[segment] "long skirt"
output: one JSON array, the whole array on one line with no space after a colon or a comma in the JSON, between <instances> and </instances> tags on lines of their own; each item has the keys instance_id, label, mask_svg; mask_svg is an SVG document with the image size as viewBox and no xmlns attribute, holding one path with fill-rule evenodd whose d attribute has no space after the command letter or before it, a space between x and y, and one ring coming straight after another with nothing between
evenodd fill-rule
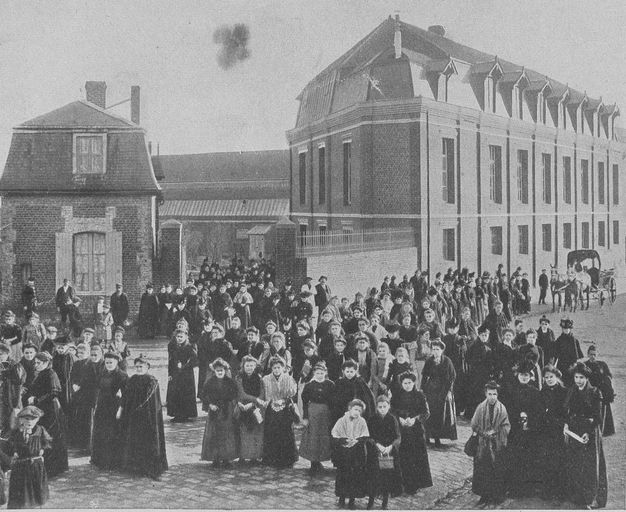
<instances>
[{"instance_id":1,"label":"long skirt","mask_svg":"<svg viewBox=\"0 0 626 512\"><path fill-rule=\"evenodd\" d=\"M116 417L116 409L101 407L102 410L96 409L94 413L93 428L91 446L91 463L101 469L109 470L118 468L121 464L121 454L123 443L123 438L119 423Z\"/></svg>"},{"instance_id":2,"label":"long skirt","mask_svg":"<svg viewBox=\"0 0 626 512\"><path fill-rule=\"evenodd\" d=\"M371 479L376 484L372 487L374 491L373 493L371 488L368 493L371 497L372 495L381 496L389 495L393 497L401 495L403 491L403 482L401 468L398 456L394 456L394 467L389 469L381 469L379 466L375 478Z\"/></svg>"},{"instance_id":3,"label":"long skirt","mask_svg":"<svg viewBox=\"0 0 626 512\"><path fill-rule=\"evenodd\" d=\"M335 495L344 498L359 498L367 496L374 490L370 488L368 479L367 448L365 442L361 441L351 448L343 447L337 447L334 452L333 456L333 460L337 468L335 487Z\"/></svg>"},{"instance_id":4,"label":"long skirt","mask_svg":"<svg viewBox=\"0 0 626 512\"><path fill-rule=\"evenodd\" d=\"M43 459L31 461L18 461L12 465L9 489L8 509L25 508L34 508L45 504L49 497L49 491L47 475Z\"/></svg>"},{"instance_id":5,"label":"long skirt","mask_svg":"<svg viewBox=\"0 0 626 512\"><path fill-rule=\"evenodd\" d=\"M506 462L507 470L506 485L510 495L520 497L529 497L535 494L539 490L542 483L543 477L540 471L541 443L542 431L519 431L509 436L506 454Z\"/></svg>"},{"instance_id":6,"label":"long skirt","mask_svg":"<svg viewBox=\"0 0 626 512\"><path fill-rule=\"evenodd\" d=\"M173 376L172 379L168 384L167 393L167 415L171 417L180 418L193 418L197 417L196 393L194 370L190 369Z\"/></svg>"},{"instance_id":7,"label":"long skirt","mask_svg":"<svg viewBox=\"0 0 626 512\"><path fill-rule=\"evenodd\" d=\"M255 421L243 421L245 413L246 414L252 413L253 409L241 413L238 423L239 425L239 432L240 442L239 457L243 459L260 459L263 457L264 435L264 423L259 424L253 419Z\"/></svg>"},{"instance_id":8,"label":"long skirt","mask_svg":"<svg viewBox=\"0 0 626 512\"><path fill-rule=\"evenodd\" d=\"M434 438L456 440L458 439L457 435L456 414L454 396L449 398L446 391L439 388L434 389L429 386L426 390L426 396L430 411L430 415L426 422L426 435L430 438Z\"/></svg>"},{"instance_id":9,"label":"long skirt","mask_svg":"<svg viewBox=\"0 0 626 512\"><path fill-rule=\"evenodd\" d=\"M607 403L602 405L602 419L603 417L602 426L602 433L603 437L614 435L615 433L614 419L613 418L611 404Z\"/></svg>"},{"instance_id":10,"label":"long skirt","mask_svg":"<svg viewBox=\"0 0 626 512\"><path fill-rule=\"evenodd\" d=\"M93 421L94 406L91 399L85 399L79 392L74 395L74 399L70 409L70 417L68 423L68 436L70 446L83 450L90 450L91 436Z\"/></svg>"},{"instance_id":11,"label":"long skirt","mask_svg":"<svg viewBox=\"0 0 626 512\"><path fill-rule=\"evenodd\" d=\"M230 408L226 416L222 411L209 411L207 418L202 447L201 459L208 461L230 461L238 457L237 448L236 427L233 415L232 408Z\"/></svg>"},{"instance_id":12,"label":"long skirt","mask_svg":"<svg viewBox=\"0 0 626 512\"><path fill-rule=\"evenodd\" d=\"M494 461L488 454L482 457L474 456L472 487L472 492L486 499L503 499L506 491L505 486L505 451L502 450L496 454Z\"/></svg>"},{"instance_id":13,"label":"long skirt","mask_svg":"<svg viewBox=\"0 0 626 512\"><path fill-rule=\"evenodd\" d=\"M399 456L404 488L405 492L413 495L419 489L433 486L427 450L426 441L420 425L416 422L413 427L401 427L401 442L399 452Z\"/></svg>"},{"instance_id":14,"label":"long skirt","mask_svg":"<svg viewBox=\"0 0 626 512\"><path fill-rule=\"evenodd\" d=\"M332 450L331 443L331 414L330 409L327 404L309 403L309 426L304 430L300 447L300 456L310 461L320 462L330 460Z\"/></svg>"},{"instance_id":15,"label":"long skirt","mask_svg":"<svg viewBox=\"0 0 626 512\"><path fill-rule=\"evenodd\" d=\"M577 504L590 505L596 500L598 507L605 507L607 499L608 487L605 458L603 451L602 439L599 426L590 435L588 443L584 444L572 439L568 439L566 453L566 467L569 496L571 500Z\"/></svg>"},{"instance_id":16,"label":"long skirt","mask_svg":"<svg viewBox=\"0 0 626 512\"><path fill-rule=\"evenodd\" d=\"M270 466L278 468L283 468L292 467L294 463L298 460L298 456L293 429L293 417L289 405L279 411L275 411L271 406L266 409L264 436L263 463Z\"/></svg>"},{"instance_id":17,"label":"long skirt","mask_svg":"<svg viewBox=\"0 0 626 512\"><path fill-rule=\"evenodd\" d=\"M68 470L69 469L68 460L66 433L66 419L59 402L57 398L54 398L51 404L42 408L44 412L44 416L40 419L39 424L46 429L52 438L52 447L45 457L45 466L48 477L52 478Z\"/></svg>"},{"instance_id":18,"label":"long skirt","mask_svg":"<svg viewBox=\"0 0 626 512\"><path fill-rule=\"evenodd\" d=\"M566 488L565 472L563 471L565 464L565 445L563 433L561 428L558 427L544 430L541 441L543 446L540 461L542 480L543 491L557 497L564 497Z\"/></svg>"}]
</instances>

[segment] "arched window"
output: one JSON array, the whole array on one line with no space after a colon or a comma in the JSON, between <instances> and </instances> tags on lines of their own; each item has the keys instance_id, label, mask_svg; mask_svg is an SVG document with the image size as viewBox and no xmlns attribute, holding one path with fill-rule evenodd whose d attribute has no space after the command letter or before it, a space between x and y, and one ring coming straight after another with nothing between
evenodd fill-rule
<instances>
[{"instance_id":1,"label":"arched window","mask_svg":"<svg viewBox=\"0 0 626 512\"><path fill-rule=\"evenodd\" d=\"M82 292L102 292L106 291L106 237L105 233L88 232L75 234L73 240L74 283L77 291Z\"/></svg>"}]
</instances>

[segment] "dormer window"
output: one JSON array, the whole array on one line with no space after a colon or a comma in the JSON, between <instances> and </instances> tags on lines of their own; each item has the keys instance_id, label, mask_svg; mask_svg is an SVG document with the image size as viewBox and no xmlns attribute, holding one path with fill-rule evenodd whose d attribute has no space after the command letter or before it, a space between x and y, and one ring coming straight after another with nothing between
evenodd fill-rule
<instances>
[{"instance_id":1,"label":"dormer window","mask_svg":"<svg viewBox=\"0 0 626 512\"><path fill-rule=\"evenodd\" d=\"M457 74L456 68L452 60L433 60L424 64L423 67L434 97L437 101L448 102L448 82L451 74Z\"/></svg>"},{"instance_id":2,"label":"dormer window","mask_svg":"<svg viewBox=\"0 0 626 512\"><path fill-rule=\"evenodd\" d=\"M106 170L106 134L89 134L75 134L73 148L73 173L83 175L105 174Z\"/></svg>"},{"instance_id":3,"label":"dormer window","mask_svg":"<svg viewBox=\"0 0 626 512\"><path fill-rule=\"evenodd\" d=\"M498 81L503 77L503 71L496 56L494 61L481 62L473 65L470 70L470 82L480 106L485 112L496 113Z\"/></svg>"},{"instance_id":4,"label":"dormer window","mask_svg":"<svg viewBox=\"0 0 626 512\"><path fill-rule=\"evenodd\" d=\"M546 124L547 118L547 111L548 113L547 104L547 99L543 91L538 94L537 106L538 110L538 115L537 113L538 118L537 122L542 124Z\"/></svg>"}]
</instances>

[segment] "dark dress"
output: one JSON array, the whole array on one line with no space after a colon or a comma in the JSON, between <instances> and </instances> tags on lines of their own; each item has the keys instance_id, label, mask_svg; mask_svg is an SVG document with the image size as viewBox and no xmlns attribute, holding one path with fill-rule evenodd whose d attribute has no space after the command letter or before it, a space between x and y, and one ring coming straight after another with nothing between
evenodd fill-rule
<instances>
[{"instance_id":1,"label":"dark dress","mask_svg":"<svg viewBox=\"0 0 626 512\"><path fill-rule=\"evenodd\" d=\"M168 384L167 393L167 415L179 419L184 419L197 417L195 378L193 368L198 365L198 359L196 350L192 345L187 342L179 345L175 340L168 344L169 357L168 366L168 375L171 379ZM177 366L180 362L180 368Z\"/></svg>"},{"instance_id":2,"label":"dark dress","mask_svg":"<svg viewBox=\"0 0 626 512\"><path fill-rule=\"evenodd\" d=\"M265 391L261 376L256 370L251 376L243 372L236 376L235 381L238 388L238 401L244 405L252 403L253 407L245 411L240 410L238 419L239 433L239 456L243 459L261 459L263 455L264 423L259 424L255 416L255 410L259 410L262 418L265 413L264 408L258 405L257 398L265 402Z\"/></svg>"},{"instance_id":3,"label":"dark dress","mask_svg":"<svg viewBox=\"0 0 626 512\"><path fill-rule=\"evenodd\" d=\"M84 450L89 450L91 446L91 435L93 423L93 416L99 384L99 379L104 370L104 360L94 363L88 359L76 361L72 369L71 379L73 384L79 386L79 390L74 392L72 399L68 424L69 431L68 432L69 443L72 447Z\"/></svg>"},{"instance_id":4,"label":"dark dress","mask_svg":"<svg viewBox=\"0 0 626 512\"><path fill-rule=\"evenodd\" d=\"M605 459L603 449L601 429L601 392L587 383L582 390L575 386L569 389L565 403L566 422L570 430L580 436L586 433L589 437L588 443L584 444L568 437L566 453L566 463L565 467L568 481L568 494L574 503L582 505L591 505L595 500L600 508L606 506L608 487Z\"/></svg>"},{"instance_id":5,"label":"dark dress","mask_svg":"<svg viewBox=\"0 0 626 512\"><path fill-rule=\"evenodd\" d=\"M310 461L320 462L330 460L332 449L330 432L333 425L331 418L331 405L335 389L333 382L327 379L322 382L311 380L304 387L302 392L303 418L310 422L303 432L300 448L300 456Z\"/></svg>"},{"instance_id":6,"label":"dark dress","mask_svg":"<svg viewBox=\"0 0 626 512\"><path fill-rule=\"evenodd\" d=\"M159 302L157 297L154 293L150 294L144 292L141 299L138 317L138 329L137 333L139 338L149 339L154 338L158 331L159 309Z\"/></svg>"},{"instance_id":7,"label":"dark dress","mask_svg":"<svg viewBox=\"0 0 626 512\"><path fill-rule=\"evenodd\" d=\"M34 508L44 505L49 497L48 479L44 461L39 452L44 449L44 457L51 448L52 439L43 426L36 425L26 439L24 432L18 429L12 431L4 448L6 455L11 457L16 453L18 458L12 463L9 491L8 509L27 508Z\"/></svg>"},{"instance_id":8,"label":"dark dress","mask_svg":"<svg viewBox=\"0 0 626 512\"><path fill-rule=\"evenodd\" d=\"M204 385L202 394L203 410L208 412L202 446L201 459L209 461L229 461L238 457L238 447L234 414L235 401L238 395L237 384L229 377L218 378L215 374ZM215 412L209 408L210 404L219 407Z\"/></svg>"},{"instance_id":9,"label":"dark dress","mask_svg":"<svg viewBox=\"0 0 626 512\"><path fill-rule=\"evenodd\" d=\"M123 443L122 468L131 472L137 472L156 479L163 471L168 470L162 408L159 383L154 376L147 374L144 375L133 375L128 381L123 396L122 404L123 410L120 422L123 435Z\"/></svg>"},{"instance_id":10,"label":"dark dress","mask_svg":"<svg viewBox=\"0 0 626 512\"><path fill-rule=\"evenodd\" d=\"M295 420L293 398L297 392L297 385L290 375L284 372L277 378L272 374L263 377L263 383L266 394L266 400L271 402L266 408L264 436L263 463L276 468L290 468L299 459L292 425Z\"/></svg>"},{"instance_id":11,"label":"dark dress","mask_svg":"<svg viewBox=\"0 0 626 512\"><path fill-rule=\"evenodd\" d=\"M19 409L21 405L21 393L22 385L26 379L26 373L24 369L21 365L10 360L0 363L0 419L1 433L6 436L11 429L11 415L14 409Z\"/></svg>"},{"instance_id":12,"label":"dark dress","mask_svg":"<svg viewBox=\"0 0 626 512\"><path fill-rule=\"evenodd\" d=\"M72 368L75 362L75 358L71 353L67 352L63 354L54 351L51 365L53 370L55 371L61 384L62 392L59 397L59 401L65 415L69 415L69 407L72 400L73 391L71 377Z\"/></svg>"},{"instance_id":13,"label":"dark dress","mask_svg":"<svg viewBox=\"0 0 626 512\"><path fill-rule=\"evenodd\" d=\"M430 414L426 398L422 392L414 388L410 393L402 389L392 396L391 405L392 412L399 418L417 418L413 426L400 426L401 442L399 452L403 484L405 492L412 495L416 493L418 489L430 487L433 485L431 476L424 428L424 424Z\"/></svg>"},{"instance_id":14,"label":"dark dress","mask_svg":"<svg viewBox=\"0 0 626 512\"><path fill-rule=\"evenodd\" d=\"M432 438L456 440L457 436L455 403L453 392L456 375L454 366L449 358L443 354L441 361L437 364L432 356L426 361L423 371L422 382L422 390L426 397L431 415L426 422L426 436Z\"/></svg>"},{"instance_id":15,"label":"dark dress","mask_svg":"<svg viewBox=\"0 0 626 512\"><path fill-rule=\"evenodd\" d=\"M374 480L375 486L369 490L369 496L384 496L386 495L397 496L403 493L403 485L401 467L399 457L399 448L401 441L401 437L400 428L398 420L392 413L388 412L385 417L381 417L378 413L374 414L368 421L368 428L371 439L385 447L392 445L393 447L390 454L393 458L393 468L384 468L378 467L378 472ZM376 455L378 456L378 450L375 446Z\"/></svg>"},{"instance_id":16,"label":"dark dress","mask_svg":"<svg viewBox=\"0 0 626 512\"><path fill-rule=\"evenodd\" d=\"M602 395L602 435L605 437L615 434L615 430L614 421L612 413L611 404L614 400L615 394L612 382L612 374L608 366L605 362L597 360L593 362L587 361L584 363L592 370L592 374L589 379L591 385L599 389Z\"/></svg>"},{"instance_id":17,"label":"dark dress","mask_svg":"<svg viewBox=\"0 0 626 512\"><path fill-rule=\"evenodd\" d=\"M494 364L492 351L488 344L478 340L467 350L467 360L469 368L468 381L468 400L466 412L466 416L470 417L473 413L475 409L484 399L484 385L492 378L494 371Z\"/></svg>"},{"instance_id":18,"label":"dark dress","mask_svg":"<svg viewBox=\"0 0 626 512\"><path fill-rule=\"evenodd\" d=\"M553 355L556 360L556 365L563 375L563 382L568 387L574 385L574 378L569 372L570 367L576 363L578 359L582 359L583 355L579 342L571 333L569 334L562 333L556 340L554 346L554 351Z\"/></svg>"},{"instance_id":19,"label":"dark dress","mask_svg":"<svg viewBox=\"0 0 626 512\"><path fill-rule=\"evenodd\" d=\"M565 444L563 432L563 426L565 421L564 412L564 404L567 393L567 389L558 383L553 386L544 385L541 391L542 403L545 409L541 437L541 442L543 449L541 460L543 490L545 494L563 497L565 492L565 475L563 470L565 462Z\"/></svg>"},{"instance_id":20,"label":"dark dress","mask_svg":"<svg viewBox=\"0 0 626 512\"><path fill-rule=\"evenodd\" d=\"M44 416L39 420L39 424L45 429L52 438L52 446L45 458L45 465L48 477L53 477L68 470L68 459L66 439L66 419L58 399L62 391L58 375L49 367L38 373L26 397L35 397L33 404L44 412Z\"/></svg>"},{"instance_id":21,"label":"dark dress","mask_svg":"<svg viewBox=\"0 0 626 512\"><path fill-rule=\"evenodd\" d=\"M359 399L363 401L366 407L362 414L363 418L367 421L375 411L375 399L370 389L361 377L357 376L351 379L343 377L339 378L335 383L335 390L332 399L332 405L331 409L332 415L331 423L334 425L339 418L346 412L348 404L354 399Z\"/></svg>"},{"instance_id":22,"label":"dark dress","mask_svg":"<svg viewBox=\"0 0 626 512\"><path fill-rule=\"evenodd\" d=\"M91 456L91 463L101 469L114 469L120 467L122 454L122 433L119 421L116 416L124 395L128 379L128 375L117 367L114 371L105 370L101 376L99 386L93 421Z\"/></svg>"}]
</instances>

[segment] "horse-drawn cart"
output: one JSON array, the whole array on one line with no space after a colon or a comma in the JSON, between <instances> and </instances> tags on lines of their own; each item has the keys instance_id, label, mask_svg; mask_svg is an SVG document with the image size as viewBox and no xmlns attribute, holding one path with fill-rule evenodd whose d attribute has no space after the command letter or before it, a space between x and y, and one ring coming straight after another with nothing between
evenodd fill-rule
<instances>
[{"instance_id":1,"label":"horse-drawn cart","mask_svg":"<svg viewBox=\"0 0 626 512\"><path fill-rule=\"evenodd\" d=\"M568 269L576 275L576 279L581 283L580 297L582 306L583 297L583 293L587 295L587 308L588 310L590 296L598 300L601 307L607 299L611 305L615 302L617 293L617 285L615 271L614 269L602 269L600 256L596 250L576 250L568 253L567 260Z\"/></svg>"}]
</instances>

